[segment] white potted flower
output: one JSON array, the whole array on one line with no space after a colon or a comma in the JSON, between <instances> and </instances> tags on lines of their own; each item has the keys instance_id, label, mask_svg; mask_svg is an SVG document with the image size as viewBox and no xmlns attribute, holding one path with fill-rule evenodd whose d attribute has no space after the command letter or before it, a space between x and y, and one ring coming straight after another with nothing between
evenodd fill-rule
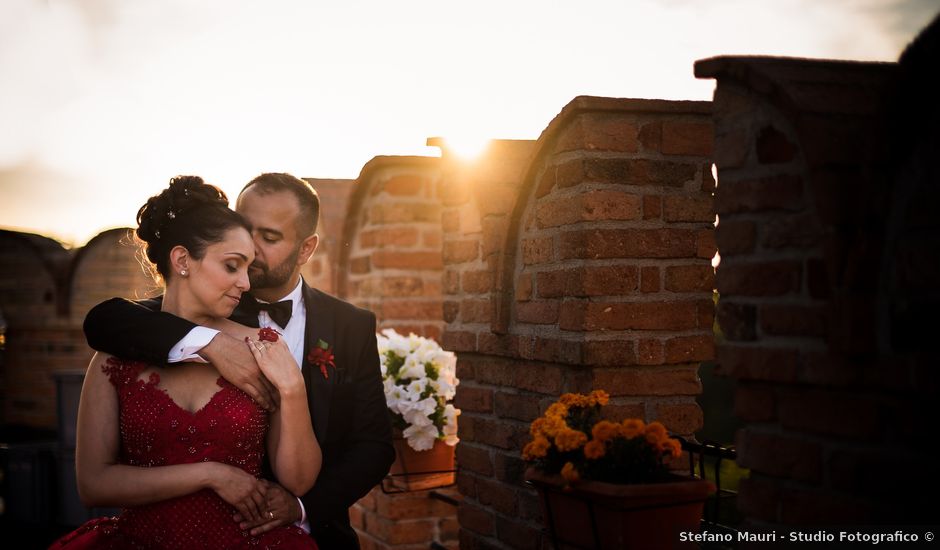
<instances>
[{"instance_id":1,"label":"white potted flower","mask_svg":"<svg viewBox=\"0 0 940 550\"><path fill-rule=\"evenodd\" d=\"M422 489L453 483L453 448L457 443L457 417L461 412L451 404L459 381L456 377L456 358L453 353L442 349L434 340L411 334L404 336L391 329L386 329L377 334L378 350L387 405L391 413L393 425L402 437L395 441L398 459L392 469L393 478L403 477L408 489Z\"/></svg>"}]
</instances>

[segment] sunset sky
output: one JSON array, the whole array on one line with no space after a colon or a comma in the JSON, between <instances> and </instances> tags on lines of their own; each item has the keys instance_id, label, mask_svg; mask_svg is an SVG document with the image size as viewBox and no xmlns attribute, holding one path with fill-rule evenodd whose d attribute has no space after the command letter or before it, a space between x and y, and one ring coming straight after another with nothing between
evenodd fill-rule
<instances>
[{"instance_id":1,"label":"sunset sky","mask_svg":"<svg viewBox=\"0 0 940 550\"><path fill-rule=\"evenodd\" d=\"M710 100L714 83L693 78L693 61L716 55L773 55L892 61L940 8L939 0L685 0L475 1L422 0L323 2L311 0L1 0L0 11L0 226L44 234L78 246L105 228L133 225L137 208L176 174L198 174L226 190L232 198L246 181L262 171L287 171L303 177L354 178L373 155L437 153L423 144L430 135L471 142L489 138L534 139L562 107L576 95Z\"/></svg>"}]
</instances>

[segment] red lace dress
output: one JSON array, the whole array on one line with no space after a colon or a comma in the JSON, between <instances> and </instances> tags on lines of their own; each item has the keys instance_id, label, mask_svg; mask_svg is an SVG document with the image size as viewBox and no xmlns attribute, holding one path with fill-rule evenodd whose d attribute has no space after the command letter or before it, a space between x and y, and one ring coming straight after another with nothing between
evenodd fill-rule
<instances>
[{"instance_id":1,"label":"red lace dress","mask_svg":"<svg viewBox=\"0 0 940 550\"><path fill-rule=\"evenodd\" d=\"M178 406L165 391L158 387L159 375L153 372L147 381L137 379L147 364L110 359L104 369L118 393L120 409L120 463L133 466L148 467L214 461L236 466L256 476L260 476L268 421L266 413L247 395L221 378L217 381L221 388L202 409L192 413ZM232 518L236 511L213 491L206 489L195 493L151 504L124 509L118 517L94 519L56 541L50 548L85 549L144 549L237 549L241 548L317 549L312 538L296 526L285 526L256 537L240 530Z\"/></svg>"}]
</instances>

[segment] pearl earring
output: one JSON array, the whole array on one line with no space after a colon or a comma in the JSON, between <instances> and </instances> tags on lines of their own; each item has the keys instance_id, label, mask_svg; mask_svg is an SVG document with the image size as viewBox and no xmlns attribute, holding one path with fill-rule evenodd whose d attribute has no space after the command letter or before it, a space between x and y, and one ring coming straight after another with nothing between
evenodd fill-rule
<instances>
[{"instance_id":1,"label":"pearl earring","mask_svg":"<svg viewBox=\"0 0 940 550\"><path fill-rule=\"evenodd\" d=\"M184 269L180 271L180 275L185 277L186 275L187 277L187 270Z\"/></svg>"}]
</instances>

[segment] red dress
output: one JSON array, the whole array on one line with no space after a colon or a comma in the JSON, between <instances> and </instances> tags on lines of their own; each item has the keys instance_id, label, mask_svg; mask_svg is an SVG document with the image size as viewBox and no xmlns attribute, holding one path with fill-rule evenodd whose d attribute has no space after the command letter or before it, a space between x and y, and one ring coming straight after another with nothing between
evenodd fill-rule
<instances>
[{"instance_id":1,"label":"red dress","mask_svg":"<svg viewBox=\"0 0 940 550\"><path fill-rule=\"evenodd\" d=\"M104 369L118 393L120 410L120 463L133 466L147 467L215 461L235 466L260 477L268 422L267 413L247 395L220 377L217 382L221 388L202 409L192 413L178 406L165 391L158 387L159 375L153 372L147 381L137 379L146 364L110 358ZM192 494L142 506L127 508L117 517L93 519L55 542L50 548L72 550L89 548L100 549L191 549L196 548L237 549L242 548L317 549L313 539L296 526L285 526L253 538L241 530L232 518L237 511L209 488Z\"/></svg>"}]
</instances>

